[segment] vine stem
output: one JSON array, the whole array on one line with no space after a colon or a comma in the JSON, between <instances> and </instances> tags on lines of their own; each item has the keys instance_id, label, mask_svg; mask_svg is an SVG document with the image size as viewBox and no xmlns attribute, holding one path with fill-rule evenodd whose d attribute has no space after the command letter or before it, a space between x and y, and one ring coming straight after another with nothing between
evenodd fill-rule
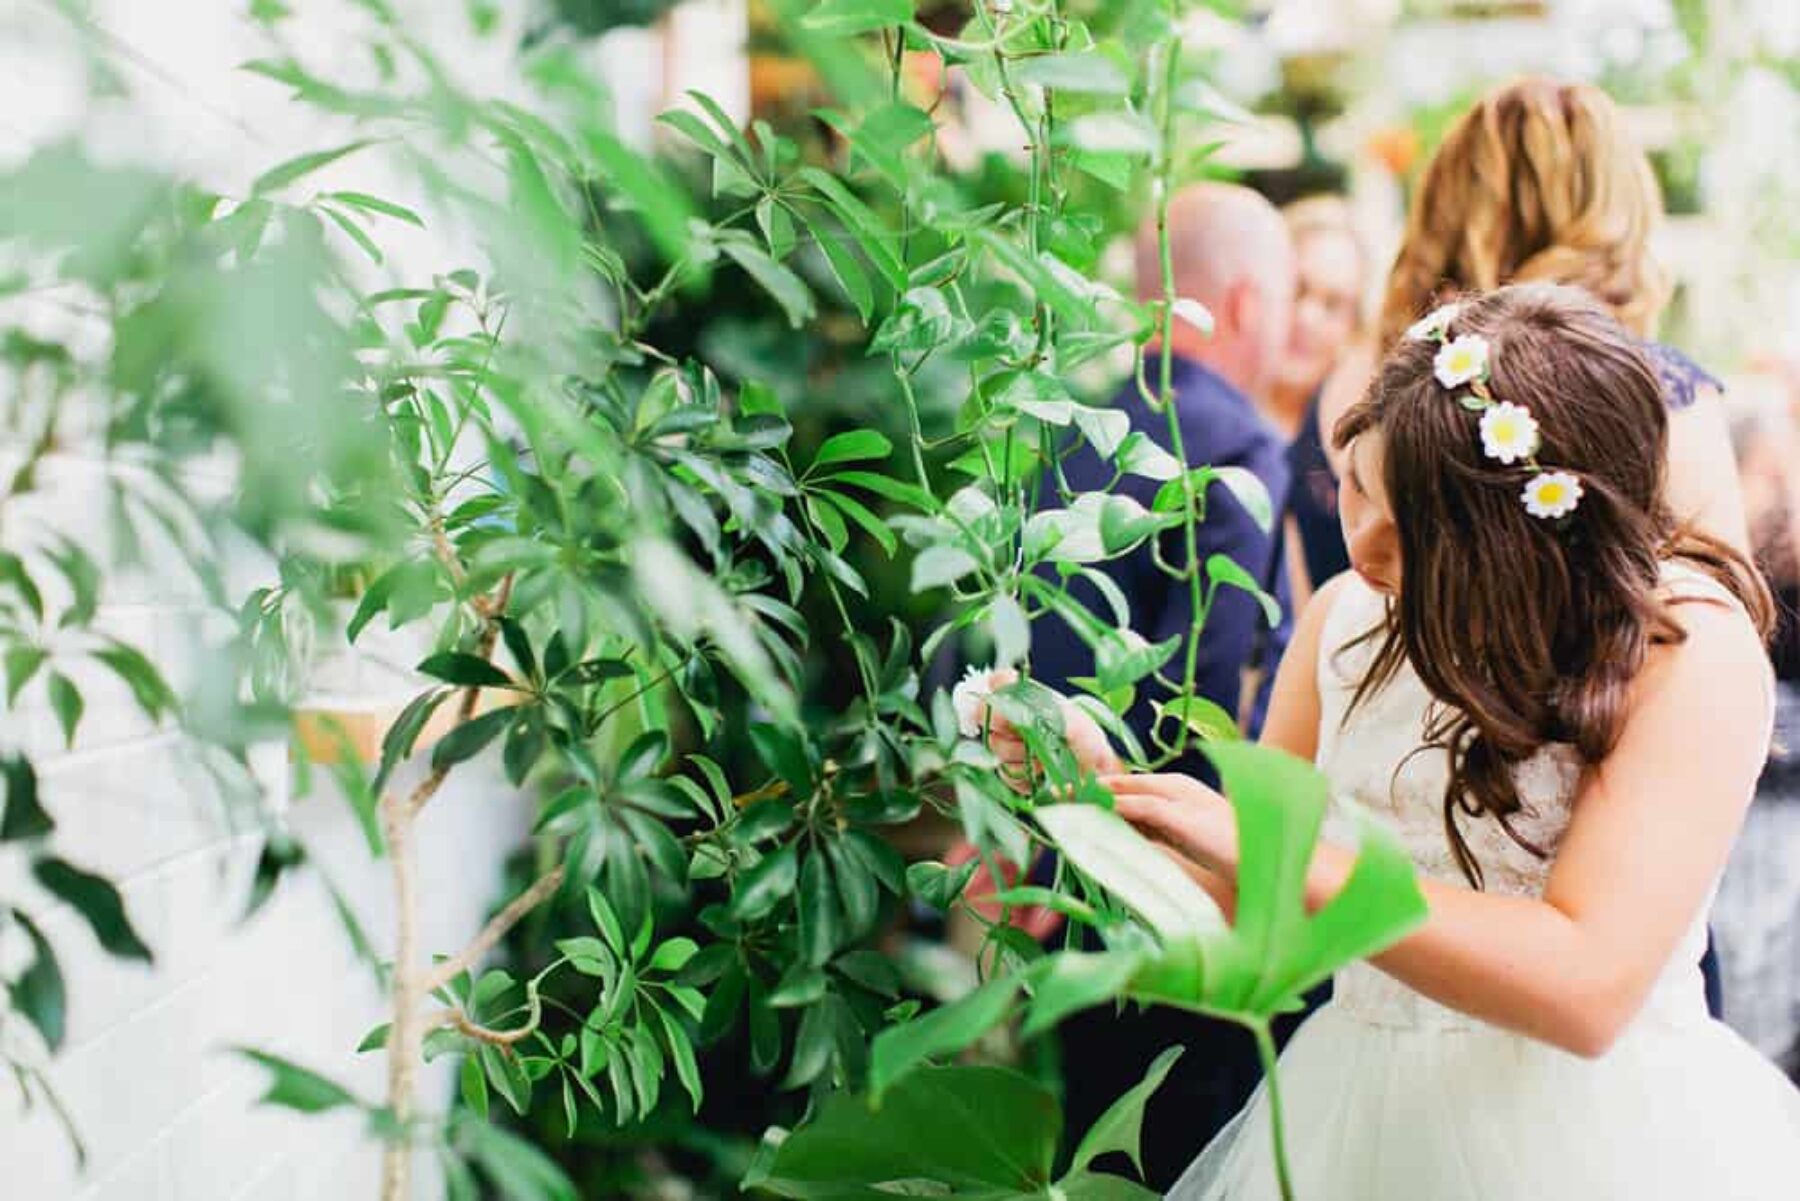
<instances>
[{"instance_id":1,"label":"vine stem","mask_svg":"<svg viewBox=\"0 0 1800 1201\"><path fill-rule=\"evenodd\" d=\"M1296 1201L1288 1158L1283 1105L1280 1092L1278 1069L1278 1057L1268 1020L1259 1019L1249 1024L1255 1040L1269 1094L1273 1152L1280 1194L1284 1201Z\"/></svg>"},{"instance_id":2,"label":"vine stem","mask_svg":"<svg viewBox=\"0 0 1800 1201\"><path fill-rule=\"evenodd\" d=\"M1191 695L1197 673L1199 641L1207 616L1208 602L1201 582L1196 525L1197 498L1173 392L1172 330L1177 293L1168 221L1174 158L1174 94L1178 78L1181 43L1178 32L1162 43L1163 69L1159 116L1160 148L1154 187L1162 304L1159 316L1159 365L1157 407L1164 409L1173 453L1180 466L1183 497L1185 565L1194 620L1188 632L1181 695ZM1182 721L1169 759L1178 758L1187 748L1189 725Z\"/></svg>"}]
</instances>

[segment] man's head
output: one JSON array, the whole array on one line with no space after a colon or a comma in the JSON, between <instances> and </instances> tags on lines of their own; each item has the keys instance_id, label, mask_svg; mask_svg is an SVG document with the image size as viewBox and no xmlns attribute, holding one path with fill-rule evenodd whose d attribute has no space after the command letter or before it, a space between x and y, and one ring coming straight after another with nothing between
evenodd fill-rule
<instances>
[{"instance_id":1,"label":"man's head","mask_svg":"<svg viewBox=\"0 0 1800 1201\"><path fill-rule=\"evenodd\" d=\"M1258 395L1269 381L1287 339L1294 289L1293 251L1286 225L1273 205L1249 188L1206 182L1183 189L1170 199L1168 220L1171 258L1177 294L1200 301L1213 314L1215 329L1210 337L1186 322L1175 320L1171 333L1173 351L1206 363L1247 394ZM1147 301L1162 295L1157 229L1153 215L1140 227L1136 247L1138 294Z\"/></svg>"}]
</instances>

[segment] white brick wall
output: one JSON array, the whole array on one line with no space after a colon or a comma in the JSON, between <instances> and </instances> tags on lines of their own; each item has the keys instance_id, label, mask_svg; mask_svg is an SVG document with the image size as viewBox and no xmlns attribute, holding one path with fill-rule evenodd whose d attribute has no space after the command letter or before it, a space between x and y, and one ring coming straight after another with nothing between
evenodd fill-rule
<instances>
[{"instance_id":1,"label":"white brick wall","mask_svg":"<svg viewBox=\"0 0 1800 1201\"><path fill-rule=\"evenodd\" d=\"M176 741L145 723L123 688L104 673L75 673L89 707L77 746L64 753L39 680L0 721L0 742L39 749L44 801L59 822L59 850L120 883L135 925L158 956L153 968L121 963L101 954L73 911L39 908L69 980L69 1042L49 1073L89 1148L88 1168L78 1173L69 1145L46 1108L24 1113L10 1081L0 1089L0 1196L7 1201L331 1201L374 1196L378 1158L352 1114L305 1118L251 1106L263 1073L224 1049L252 1043L326 1072L376 1099L382 1095L380 1057L350 1054L385 1011L366 968L355 960L317 876L295 876L250 924L236 925L257 848L182 767ZM0 5L0 162L13 162L41 144L79 132L101 157L145 159L235 196L275 161L349 139L349 128L287 103L284 89L235 69L273 50L242 22L243 0L93 0L94 22L130 52L121 68L131 96L87 107L80 48L48 4ZM523 836L527 815L492 766L468 765L436 800L418 829L426 948L454 951L477 929L497 891L499 858ZM590 60L614 93L625 136L642 144L655 110L685 87L704 87L736 114L745 108L744 0L697 0L673 22L679 52L665 57L655 32L626 31ZM391 945L391 891L386 862L371 862L356 821L319 772L319 792L290 805L291 827L344 891L381 949ZM146 569L110 578L102 624L185 675L196 609L192 584L156 550ZM515 98L523 84L512 54L526 5L507 0L508 30L486 43L469 39L465 5L455 0L398 0L410 34L436 46L467 86ZM352 30L361 19L348 0L302 0L284 29L297 55L334 72L373 74ZM97 462L63 455L45 473L48 496L29 505L43 522L92 545L105 521ZM386 226L384 282L420 283L431 272L482 261L464 230ZM340 701L373 708L405 702L410 684L381 670L346 671L322 683ZM362 189L407 202L417 198L372 155L353 156L319 174L319 186ZM68 325L69 314L52 306L21 310L0 304L0 325L21 319L34 330ZM0 897L36 897L17 862L0 853ZM283 748L276 747L264 773L273 804L287 805ZM451 1062L423 1078L428 1104L449 1099ZM418 1195L436 1196L432 1172L423 1170ZM11 510L5 534L10 548L22 529ZM387 658L416 659L406 647Z\"/></svg>"},{"instance_id":2,"label":"white brick wall","mask_svg":"<svg viewBox=\"0 0 1800 1201\"><path fill-rule=\"evenodd\" d=\"M291 878L250 924L238 925L258 840L239 834L184 760L179 739L148 727L120 686L104 675L81 674L90 707L75 749L63 752L40 685L34 683L5 717L7 740L36 752L45 803L59 822L58 852L118 882L135 924L157 955L154 967L119 962L99 952L76 913L60 906L36 909L66 971L70 1000L68 1042L48 1073L89 1149L87 1170L78 1174L70 1145L46 1107L23 1113L14 1090L0 1091L0 1175L8 1201L287 1201L372 1194L376 1154L353 1117L302 1118L253 1106L263 1073L228 1052L236 1044L258 1045L326 1072L376 1099L382 1095L381 1058L351 1052L386 1009L366 967L356 962L321 881L311 871ZM524 835L525 807L489 765L462 768L424 817L420 832L426 947L454 951L478 928L498 888L498 861ZM327 786L289 807L293 831L348 896L380 949L391 944L391 897L387 863L371 860L349 807ZM199 609L177 570L139 572L128 581L129 603L102 607L101 623L165 661L180 661ZM47 473L39 525L81 523L99 504L94 462L65 458ZM409 680L341 662L321 675L335 693L353 681L359 705L395 708L411 696ZM274 746L261 765L272 806L289 808L284 747ZM39 900L14 860L0 865L4 895ZM425 1078L429 1104L446 1103L450 1082L443 1065ZM417 653L388 646L382 658L410 661ZM434 1191L427 1171L419 1194Z\"/></svg>"}]
</instances>

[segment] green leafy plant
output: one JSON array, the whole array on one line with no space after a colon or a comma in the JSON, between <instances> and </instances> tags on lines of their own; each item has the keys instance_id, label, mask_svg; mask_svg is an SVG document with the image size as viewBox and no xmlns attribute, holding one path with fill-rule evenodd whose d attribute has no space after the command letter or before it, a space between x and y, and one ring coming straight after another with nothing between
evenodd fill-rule
<instances>
[{"instance_id":1,"label":"green leafy plant","mask_svg":"<svg viewBox=\"0 0 1800 1201\"><path fill-rule=\"evenodd\" d=\"M1300 915L1291 864L1318 829L1313 785L1247 750L1231 780L1243 830L1247 893L1230 930L1191 895L1168 892L1163 921L1134 902L1131 881L1161 863L1123 833L1063 841L1057 824L1102 821L1109 796L1075 767L1053 697L1029 677L1032 622L1054 612L1094 647L1098 670L1078 700L1144 764L1166 763L1223 724L1193 691L1200 629L1220 587L1262 592L1230 559L1199 557L1193 531L1216 484L1269 522L1270 500L1247 473L1187 464L1160 339L1206 311L1175 291L1165 232L1170 192L1204 170L1222 107L1182 51L1178 4L1079 13L1055 0L977 5L954 37L918 21L908 0L772 4L777 24L834 90L828 155L759 120L743 129L705 95L659 119L672 157L629 150L567 41L538 37L522 61L532 106L468 94L383 2L370 0L364 36L383 79L353 87L306 63L282 40L283 6L258 6L276 51L244 68L359 130L353 140L275 162L238 198L155 180L166 224L134 222L123 182L66 151L44 151L9 176L0 195L38 197L39 226L19 226L48 277L101 295L114 351L77 372L119 415L117 446L236 451L247 481L218 516L276 557L276 581L241 598L219 594L237 629L226 669L185 711L232 755L284 716L303 675L291 629L310 622L329 645L351 646L378 622L421 635L420 690L389 728L372 772L340 764L337 781L394 888L393 958L372 963L391 1014L362 1044L387 1062L385 1096L364 1098L318 1069L251 1051L271 1077L266 1102L306 1112L354 1107L384 1148L383 1198L410 1196L416 1155L436 1157L453 1196L572 1197L563 1168L491 1117L552 1117L567 1137L702 1104L708 1049L741 1035L752 1066L803 1118L751 1180L794 1196L854 1193L916 1171L951 1188L1126 1197L1142 1191L1090 1167L1101 1150L1129 1149L1155 1077L1100 1123L1053 1181L1059 1121L1041 1088L999 1069L921 1067L1021 1011L1027 1032L1114 995L1149 996L1263 1023L1302 986L1403 927L1397 864L1377 853L1368 919ZM928 811L950 819L989 863L1064 850L1055 888L1011 890L1003 904L1048 904L1107 933L1105 954L1049 953L1000 919L985 919L984 984L964 999L923 1013L878 939L906 898L954 909L974 865L906 864L886 833ZM418 837L448 779L492 757L535 812L526 870L473 940L450 951L421 945ZM1009 186L960 178L941 163L938 123L902 87L906 54L932 55L1012 110L1029 151ZM1027 669L994 703L1024 732L1040 772L1030 792L1014 791L927 671L951 651ZM943 1178L878 1125L945 1094L1010 1115L1007 1145ZM708 329L679 341L670 320L746 294L785 332L834 319L839 349L810 371L779 371ZM1140 304L1099 279L1105 225L1078 202L1096 189L1146 194L1162 234L1162 295ZM1145 545L1194 602L1194 629L1156 647L1130 635L1130 603L1094 566ZM386 230L444 222L480 231L486 262L387 279ZM899 410L878 430L819 416L847 346ZM1072 494L1058 466L1080 444L1160 488L1149 506L1118 492ZM104 944L134 954L101 885L33 845L40 879L83 901ZM336 163L379 153L417 187L421 203L317 184ZM1122 366L1169 425L1170 450L1130 432L1124 413L1090 399ZM419 1095L420 1064L459 1056L460 1107L444 1113ZM1143 689L1176 727L1139 747L1119 719ZM167 704L150 668L109 645L98 652L146 704ZM256 896L305 859L272 819ZM41 838L40 820L21 772L9 774L5 830ZM876 571L928 622L873 619ZM12 992L27 1015L48 1013L42 974ZM77 222L56 206L67 193L107 199ZM131 270L97 277L84 265L103 248ZM1069 596L1078 578L1102 589L1099 614Z\"/></svg>"}]
</instances>

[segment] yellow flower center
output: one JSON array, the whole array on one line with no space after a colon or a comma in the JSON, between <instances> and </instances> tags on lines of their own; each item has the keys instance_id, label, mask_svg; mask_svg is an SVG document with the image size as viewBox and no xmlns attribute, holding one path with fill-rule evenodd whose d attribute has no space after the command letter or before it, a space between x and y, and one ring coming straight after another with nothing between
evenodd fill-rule
<instances>
[{"instance_id":1,"label":"yellow flower center","mask_svg":"<svg viewBox=\"0 0 1800 1201\"><path fill-rule=\"evenodd\" d=\"M1560 503L1566 495L1566 487L1559 482L1546 482L1539 487L1538 496L1541 503L1552 505Z\"/></svg>"}]
</instances>

